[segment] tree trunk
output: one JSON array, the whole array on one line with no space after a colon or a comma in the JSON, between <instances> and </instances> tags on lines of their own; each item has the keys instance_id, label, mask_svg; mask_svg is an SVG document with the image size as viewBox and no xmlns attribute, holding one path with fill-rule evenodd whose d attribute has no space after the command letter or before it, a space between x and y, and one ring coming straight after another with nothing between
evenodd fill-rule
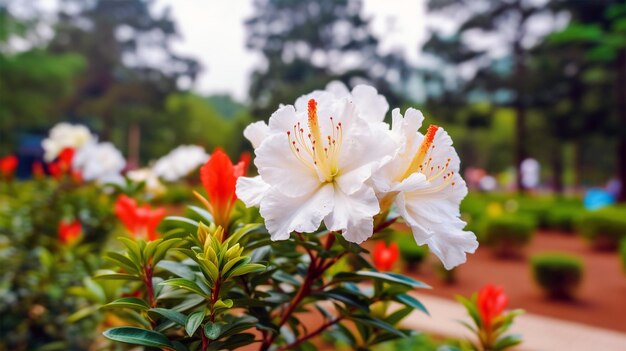
<instances>
[{"instance_id":1,"label":"tree trunk","mask_svg":"<svg viewBox=\"0 0 626 351\"><path fill-rule=\"evenodd\" d=\"M564 191L563 176L563 172L564 168L563 165L562 148L560 143L557 143L554 148L552 155L552 160L553 182L553 191L559 195L563 195Z\"/></svg>"},{"instance_id":2,"label":"tree trunk","mask_svg":"<svg viewBox=\"0 0 626 351\"><path fill-rule=\"evenodd\" d=\"M525 187L523 183L521 168L521 164L526 157L525 140L526 110L526 101L525 82L526 66L524 58L524 50L521 45L521 41L517 41L514 45L515 65L515 86L517 94L517 100L515 104L516 109L515 148L515 155L514 159L516 163L516 183L518 192L525 192Z\"/></svg>"},{"instance_id":3,"label":"tree trunk","mask_svg":"<svg viewBox=\"0 0 626 351\"><path fill-rule=\"evenodd\" d=\"M616 102L618 122L618 138L616 154L617 177L621 184L621 188L618 197L618 202L626 202L626 49L620 49L618 55L617 60L616 89Z\"/></svg>"},{"instance_id":4,"label":"tree trunk","mask_svg":"<svg viewBox=\"0 0 626 351\"><path fill-rule=\"evenodd\" d=\"M133 123L130 127L128 133L128 160L127 169L136 169L139 165L139 153L141 133L138 123Z\"/></svg>"}]
</instances>

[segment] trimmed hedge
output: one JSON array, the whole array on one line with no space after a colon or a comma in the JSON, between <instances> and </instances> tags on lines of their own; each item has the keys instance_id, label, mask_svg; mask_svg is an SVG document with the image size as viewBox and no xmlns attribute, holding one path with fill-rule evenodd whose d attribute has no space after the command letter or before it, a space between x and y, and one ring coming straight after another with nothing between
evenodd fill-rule
<instances>
[{"instance_id":1,"label":"trimmed hedge","mask_svg":"<svg viewBox=\"0 0 626 351\"><path fill-rule=\"evenodd\" d=\"M531 217L520 215L505 215L495 218L488 218L484 220L481 226L482 228L480 238L483 243L491 248L495 254L502 257L513 256L519 256L522 250L530 241L536 226L535 221Z\"/></svg>"},{"instance_id":2,"label":"trimmed hedge","mask_svg":"<svg viewBox=\"0 0 626 351\"><path fill-rule=\"evenodd\" d=\"M544 253L535 255L531 259L532 273L535 281L544 291L550 298L560 298L568 299L573 297L576 289L582 280L583 272L583 262L577 257L572 255L561 253Z\"/></svg>"},{"instance_id":3,"label":"trimmed hedge","mask_svg":"<svg viewBox=\"0 0 626 351\"><path fill-rule=\"evenodd\" d=\"M414 237L411 233L401 232L394 232L392 240L398 244L400 252L402 259L406 262L408 270L419 270L420 265L425 261L428 255L429 251L426 245L419 246L415 241Z\"/></svg>"},{"instance_id":4,"label":"trimmed hedge","mask_svg":"<svg viewBox=\"0 0 626 351\"><path fill-rule=\"evenodd\" d=\"M550 229L568 232L574 231L577 219L579 218L586 212L582 205L572 205L556 203L554 206L547 210L545 217L545 226Z\"/></svg>"},{"instance_id":5,"label":"trimmed hedge","mask_svg":"<svg viewBox=\"0 0 626 351\"><path fill-rule=\"evenodd\" d=\"M612 206L599 210L585 213L577 220L576 227L579 234L590 241L595 249L604 250L615 250L622 239L626 238L626 208L617 206Z\"/></svg>"}]
</instances>

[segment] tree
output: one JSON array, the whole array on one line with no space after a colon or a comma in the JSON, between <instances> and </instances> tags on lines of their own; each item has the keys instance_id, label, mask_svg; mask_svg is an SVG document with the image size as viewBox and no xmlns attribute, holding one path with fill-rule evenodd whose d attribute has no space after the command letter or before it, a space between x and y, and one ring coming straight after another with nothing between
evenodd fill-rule
<instances>
[{"instance_id":1,"label":"tree","mask_svg":"<svg viewBox=\"0 0 626 351\"><path fill-rule=\"evenodd\" d=\"M527 72L529 43L536 39L534 34L529 31L529 20L539 14L550 13L544 5L537 5L536 2L519 0L503 0L499 1L481 0L430 0L428 10L450 16L461 13L466 14L462 20L457 33L450 38L442 38L436 35L425 45L425 51L433 53L447 63L457 66L468 63L476 69L475 75L459 88L471 99L486 99L500 105L515 107L516 112L515 153L515 160L517 171L517 186L519 190L524 190L519 167L527 155L525 142L526 136L526 124L528 103ZM503 56L494 55L492 48L479 48L463 39L463 35L473 33L485 37L495 37L498 48L504 48L507 53Z\"/></svg>"},{"instance_id":2,"label":"tree","mask_svg":"<svg viewBox=\"0 0 626 351\"><path fill-rule=\"evenodd\" d=\"M7 7L0 6L0 155L11 152L15 152L16 131L32 130L46 124L50 117L56 115L55 109L57 102L71 94L73 89L73 79L84 69L85 61L81 56L73 53L61 54L53 54L40 47L35 46L23 51L17 51L12 48L10 41L16 38L26 39L30 34L28 28L32 26L28 21L14 17Z\"/></svg>"},{"instance_id":3,"label":"tree","mask_svg":"<svg viewBox=\"0 0 626 351\"><path fill-rule=\"evenodd\" d=\"M171 43L177 36L176 26L170 17L169 10L156 14L152 6L155 1L145 0L93 0L89 1L65 0L61 9L54 36L48 48L54 53L79 52L87 58L87 69L77 83L76 93L64 103L64 111L72 118L85 120L106 139L113 139L122 146L125 138L129 145L137 146L128 152L133 163L138 161L140 145L138 140L141 131L145 131L141 150L145 150L142 156L159 156L150 152L154 148L172 146L162 138L164 131L171 122L164 112L164 103L169 94L179 91L178 83L183 80L193 81L201 68L195 60L177 55L171 48Z\"/></svg>"},{"instance_id":4,"label":"tree","mask_svg":"<svg viewBox=\"0 0 626 351\"><path fill-rule=\"evenodd\" d=\"M377 53L378 41L369 28L369 20L363 17L361 13L362 3L358 0L324 0L313 2L290 0L254 0L254 16L246 21L248 34L247 41L248 48L260 52L265 60L264 67L253 72L251 81L250 94L254 114L265 119L281 104L293 102L298 96L315 89L321 88L331 80L338 79L348 83L354 82L359 79L371 82L384 94L394 99L390 84L390 77L402 77L408 67L398 53L382 56Z\"/></svg>"}]
</instances>

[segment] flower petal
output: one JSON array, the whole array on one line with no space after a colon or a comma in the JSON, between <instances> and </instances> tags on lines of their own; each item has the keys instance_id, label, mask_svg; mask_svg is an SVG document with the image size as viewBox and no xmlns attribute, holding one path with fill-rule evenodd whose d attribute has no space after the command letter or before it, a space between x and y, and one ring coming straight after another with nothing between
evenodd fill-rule
<instances>
[{"instance_id":1,"label":"flower petal","mask_svg":"<svg viewBox=\"0 0 626 351\"><path fill-rule=\"evenodd\" d=\"M370 86L364 85L358 85L352 89L352 100L358 107L359 113L362 118L371 123L378 122L383 122L385 115L389 109L389 104L383 95L379 95L376 89Z\"/></svg>"},{"instance_id":2,"label":"flower petal","mask_svg":"<svg viewBox=\"0 0 626 351\"><path fill-rule=\"evenodd\" d=\"M267 192L270 188L268 184L264 182L260 176L254 177L242 177L238 178L236 186L236 193L237 197L245 203L247 207L255 206L259 205L263 197Z\"/></svg>"},{"instance_id":3,"label":"flower petal","mask_svg":"<svg viewBox=\"0 0 626 351\"><path fill-rule=\"evenodd\" d=\"M349 195L345 193L337 186L335 186L334 197L334 210L324 219L327 229L334 231L342 231L344 238L349 241L359 244L368 239L373 233L373 217L380 211L378 200L372 188L365 186L353 193Z\"/></svg>"},{"instance_id":4,"label":"flower petal","mask_svg":"<svg viewBox=\"0 0 626 351\"><path fill-rule=\"evenodd\" d=\"M260 214L265 220L265 224L271 236L272 240L284 240L289 238L291 232L295 231L302 232L313 232L318 229L323 218L329 214L333 209L333 188L331 184L326 184L311 192L302 195L298 197L292 197L286 196L274 188L269 190L261 201L260 208Z\"/></svg>"},{"instance_id":5,"label":"flower petal","mask_svg":"<svg viewBox=\"0 0 626 351\"><path fill-rule=\"evenodd\" d=\"M259 121L249 125L244 129L243 133L246 139L250 141L252 145L255 149L259 147L263 140L265 140L270 133L269 126L263 121Z\"/></svg>"},{"instance_id":6,"label":"flower petal","mask_svg":"<svg viewBox=\"0 0 626 351\"><path fill-rule=\"evenodd\" d=\"M478 246L475 234L471 232L461 230L466 224L459 220L462 224L458 225L447 224L439 227L435 230L435 234L427 240L430 251L434 253L442 262L445 268L449 270L465 262L466 260L466 253L474 253Z\"/></svg>"},{"instance_id":7,"label":"flower petal","mask_svg":"<svg viewBox=\"0 0 626 351\"><path fill-rule=\"evenodd\" d=\"M256 156L255 163L264 181L272 187L290 196L296 197L313 192L321 184L316 172L297 158L290 147L287 135L282 133L269 136L256 151Z\"/></svg>"}]
</instances>

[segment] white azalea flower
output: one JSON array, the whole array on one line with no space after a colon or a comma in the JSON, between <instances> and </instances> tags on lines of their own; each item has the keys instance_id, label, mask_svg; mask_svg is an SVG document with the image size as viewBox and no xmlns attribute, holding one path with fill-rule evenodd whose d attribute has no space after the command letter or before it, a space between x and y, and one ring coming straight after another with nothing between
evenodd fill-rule
<instances>
[{"instance_id":1,"label":"white azalea flower","mask_svg":"<svg viewBox=\"0 0 626 351\"><path fill-rule=\"evenodd\" d=\"M393 126L390 132L399 146L393 159L378 170L372 179L383 207L389 207L394 201L399 213L411 228L416 241L419 245L427 244L432 252L440 258L447 270L466 261L466 253L473 253L478 245L474 233L463 230L465 223L460 218L459 204L467 193L467 186L459 174L460 161L449 136L442 128L432 125L428 129L425 135L418 132L423 122L423 115L415 109L408 109L403 119L398 108L392 111Z\"/></svg>"},{"instance_id":2,"label":"white azalea flower","mask_svg":"<svg viewBox=\"0 0 626 351\"><path fill-rule=\"evenodd\" d=\"M153 171L158 177L171 182L176 181L186 176L206 162L208 160L209 156L202 147L194 145L182 145L170 151L167 155L160 158L153 167Z\"/></svg>"},{"instance_id":3,"label":"white azalea flower","mask_svg":"<svg viewBox=\"0 0 626 351\"><path fill-rule=\"evenodd\" d=\"M64 148L72 148L76 150L80 149L81 147L94 140L94 138L88 129L88 128L82 125L74 125L63 122L57 124L50 130L48 138L47 138L42 141L42 146L44 150L44 159L49 162L54 160Z\"/></svg>"},{"instance_id":4,"label":"white azalea flower","mask_svg":"<svg viewBox=\"0 0 626 351\"><path fill-rule=\"evenodd\" d=\"M311 232L318 230L322 220L329 230L342 232L347 240L360 244L373 234L373 216L379 213L379 205L374 190L366 182L384 159L395 149L393 141L383 129L374 127L360 115L358 106L348 96L341 98L330 92L317 91L298 99L295 105L282 106L270 117L268 125L257 123L247 127L245 135L255 145L256 163L260 176L253 178L240 177L237 186L237 196L249 206L260 205L260 211L273 240L287 239L292 231Z\"/></svg>"},{"instance_id":5,"label":"white azalea flower","mask_svg":"<svg viewBox=\"0 0 626 351\"><path fill-rule=\"evenodd\" d=\"M166 192L166 188L160 181L158 177L151 168L143 168L130 171L126 174L129 179L135 182L145 182L145 190L149 193L155 196L162 194Z\"/></svg>"},{"instance_id":6,"label":"white azalea flower","mask_svg":"<svg viewBox=\"0 0 626 351\"><path fill-rule=\"evenodd\" d=\"M73 160L73 169L80 171L83 178L88 181L94 180L103 183L112 183L121 184L124 178L120 175L126 164L126 162L120 151L110 142L97 143L96 141L91 141L79 149L76 153Z\"/></svg>"}]
</instances>

